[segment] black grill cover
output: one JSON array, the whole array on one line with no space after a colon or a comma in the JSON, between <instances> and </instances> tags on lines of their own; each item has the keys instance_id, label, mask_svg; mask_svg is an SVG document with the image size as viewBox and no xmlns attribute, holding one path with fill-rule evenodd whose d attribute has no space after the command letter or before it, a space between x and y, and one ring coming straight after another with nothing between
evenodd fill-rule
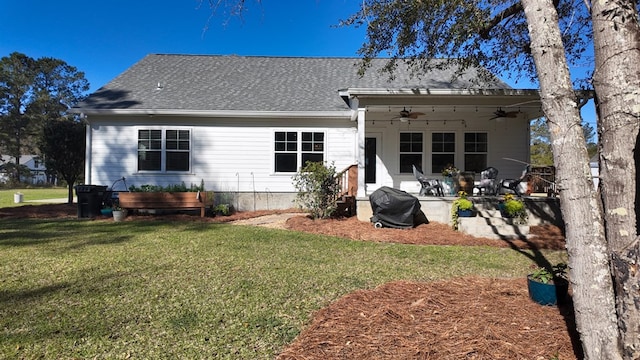
<instances>
[{"instance_id":1,"label":"black grill cover","mask_svg":"<svg viewBox=\"0 0 640 360\"><path fill-rule=\"evenodd\" d=\"M388 187L381 187L372 193L369 198L373 213L371 221L376 227L409 228L414 227L416 216L422 213L420 209L421 205L418 199L404 191Z\"/></svg>"}]
</instances>

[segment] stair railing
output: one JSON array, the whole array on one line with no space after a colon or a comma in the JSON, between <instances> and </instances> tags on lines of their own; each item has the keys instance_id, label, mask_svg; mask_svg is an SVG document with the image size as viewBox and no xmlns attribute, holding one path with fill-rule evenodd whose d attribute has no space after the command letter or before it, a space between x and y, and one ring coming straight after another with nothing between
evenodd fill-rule
<instances>
[{"instance_id":1,"label":"stair railing","mask_svg":"<svg viewBox=\"0 0 640 360\"><path fill-rule=\"evenodd\" d=\"M339 185L340 191L338 195L338 198L345 196L355 196L357 192L357 169L358 171L357 164L354 164L347 167L341 171L336 174L336 180Z\"/></svg>"}]
</instances>

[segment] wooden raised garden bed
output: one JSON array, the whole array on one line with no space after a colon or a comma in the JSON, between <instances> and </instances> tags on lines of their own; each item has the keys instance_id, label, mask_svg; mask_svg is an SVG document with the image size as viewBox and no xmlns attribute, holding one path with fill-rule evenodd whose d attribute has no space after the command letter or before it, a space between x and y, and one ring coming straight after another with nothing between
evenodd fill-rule
<instances>
[{"instance_id":1,"label":"wooden raised garden bed","mask_svg":"<svg viewBox=\"0 0 640 360\"><path fill-rule=\"evenodd\" d=\"M200 209L200 216L204 218L207 207L211 207L213 203L213 193L206 192L120 192L118 196L119 200L119 205L124 209L162 209L181 210Z\"/></svg>"}]
</instances>

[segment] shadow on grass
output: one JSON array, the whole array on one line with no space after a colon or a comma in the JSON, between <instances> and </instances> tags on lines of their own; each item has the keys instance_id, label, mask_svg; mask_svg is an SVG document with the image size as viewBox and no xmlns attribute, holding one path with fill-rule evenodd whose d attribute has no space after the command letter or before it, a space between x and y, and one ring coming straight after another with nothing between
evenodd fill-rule
<instances>
[{"instance_id":1,"label":"shadow on grass","mask_svg":"<svg viewBox=\"0 0 640 360\"><path fill-rule=\"evenodd\" d=\"M6 303L12 302L13 303L20 303L29 302L41 298L50 294L58 292L69 288L69 283L63 282L52 285L42 286L37 288L14 291L0 291L0 304L6 304L2 306L10 306Z\"/></svg>"},{"instance_id":2,"label":"shadow on grass","mask_svg":"<svg viewBox=\"0 0 640 360\"><path fill-rule=\"evenodd\" d=\"M222 224L177 221L165 221L149 218L149 220L140 220L115 223L109 220L101 220L93 221L70 219L10 219L0 220L0 247L22 247L44 245L54 243L61 246L65 246L69 249L78 249L85 246L108 245L123 243L130 241L137 235L155 232L162 226L171 226L175 224L189 231L202 231L209 230L213 227L221 226Z\"/></svg>"},{"instance_id":3,"label":"shadow on grass","mask_svg":"<svg viewBox=\"0 0 640 360\"><path fill-rule=\"evenodd\" d=\"M117 331L118 327L126 326L138 320L131 314L117 313L107 316L99 311L99 304L119 289L124 286L123 282L138 281L137 272L132 271L126 272L113 271L94 276L79 274L75 274L73 279L40 286L26 286L13 290L0 290L0 317L5 325L4 341L19 343L53 339L62 336L68 338L80 340L86 337L88 332L95 337L109 335ZM143 269L142 272L157 273L167 272L168 266L154 266L150 269ZM30 327L34 331L25 332L16 330L26 326ZM65 321L52 321L51 316L61 316ZM56 306L46 305L56 303ZM95 307L96 312L90 308ZM91 273L90 269L86 272Z\"/></svg>"}]
</instances>

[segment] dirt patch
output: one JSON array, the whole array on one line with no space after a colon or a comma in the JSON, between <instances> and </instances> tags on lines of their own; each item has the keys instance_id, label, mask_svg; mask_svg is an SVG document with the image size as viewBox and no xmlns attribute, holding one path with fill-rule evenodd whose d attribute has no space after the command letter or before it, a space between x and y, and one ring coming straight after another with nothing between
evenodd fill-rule
<instances>
[{"instance_id":1,"label":"dirt patch","mask_svg":"<svg viewBox=\"0 0 640 360\"><path fill-rule=\"evenodd\" d=\"M342 298L314 314L310 325L277 357L281 360L327 359L581 359L571 303L558 307L548 307L535 304L528 297L525 279L462 278L430 283L396 282L385 284L375 289L357 291ZM266 226L273 224L292 230L343 237L359 241L390 242L421 245L480 245L504 247L550 249L564 249L565 241L562 231L554 226L532 227L530 239L510 241L474 237L454 231L448 225L437 223L423 224L411 229L375 229L372 224L352 218L323 220L313 220L305 216L292 216L292 210L235 213L227 217L202 218L184 214L156 216L142 215L129 215L125 221L154 221L170 219L187 221L224 222L239 222L251 225ZM77 218L77 206L73 204L54 204L50 205L30 205L0 209L0 218ZM100 218L95 221L114 221L109 218Z\"/></svg>"}]
</instances>

